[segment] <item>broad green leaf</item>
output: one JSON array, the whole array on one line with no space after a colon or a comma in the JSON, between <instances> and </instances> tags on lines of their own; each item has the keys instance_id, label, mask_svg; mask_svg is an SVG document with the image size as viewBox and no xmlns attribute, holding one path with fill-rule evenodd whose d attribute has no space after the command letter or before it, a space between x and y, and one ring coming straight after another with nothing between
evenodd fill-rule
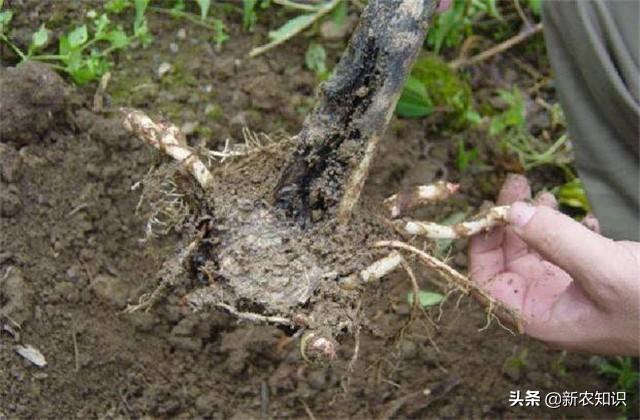
<instances>
[{"instance_id":1,"label":"broad green leaf","mask_svg":"<svg viewBox=\"0 0 640 420\"><path fill-rule=\"evenodd\" d=\"M110 31L107 35L105 39L109 41L113 49L120 49L126 47L129 43L128 37L124 31L121 28L117 28Z\"/></svg>"},{"instance_id":2,"label":"broad green leaf","mask_svg":"<svg viewBox=\"0 0 640 420\"><path fill-rule=\"evenodd\" d=\"M418 293L418 302L421 307L425 308L439 304L445 297L441 294L436 292L432 292L421 290ZM413 305L414 293L410 292L408 295L408 301L409 305Z\"/></svg>"},{"instance_id":3,"label":"broad green leaf","mask_svg":"<svg viewBox=\"0 0 640 420\"><path fill-rule=\"evenodd\" d=\"M176 0L171 10L176 12L180 12L185 10L186 6L185 5L184 0Z\"/></svg>"},{"instance_id":4,"label":"broad green leaf","mask_svg":"<svg viewBox=\"0 0 640 420\"><path fill-rule=\"evenodd\" d=\"M529 7L536 16L540 16L541 15L542 1L540 0L528 0Z\"/></svg>"},{"instance_id":5,"label":"broad green leaf","mask_svg":"<svg viewBox=\"0 0 640 420\"><path fill-rule=\"evenodd\" d=\"M44 46L45 46L49 38L49 33L44 24L32 35L32 39L29 51L32 52L42 48Z\"/></svg>"},{"instance_id":6,"label":"broad green leaf","mask_svg":"<svg viewBox=\"0 0 640 420\"><path fill-rule=\"evenodd\" d=\"M396 107L396 112L398 116L405 118L422 118L432 113L433 107L425 87L420 81L420 80L410 75L405 83L405 84L400 98Z\"/></svg>"},{"instance_id":7,"label":"broad green leaf","mask_svg":"<svg viewBox=\"0 0 640 420\"><path fill-rule=\"evenodd\" d=\"M12 11L8 10L1 12L0 13L0 34L4 33L12 19L13 15Z\"/></svg>"},{"instance_id":8,"label":"broad green leaf","mask_svg":"<svg viewBox=\"0 0 640 420\"><path fill-rule=\"evenodd\" d=\"M109 69L110 65L104 56L99 52L94 50L89 57L81 59L78 66L68 70L74 80L77 84L82 85L98 79Z\"/></svg>"},{"instance_id":9,"label":"broad green leaf","mask_svg":"<svg viewBox=\"0 0 640 420\"><path fill-rule=\"evenodd\" d=\"M471 110L467 110L465 114L465 119L470 123L474 125L479 124L482 120L482 116L476 111L472 109Z\"/></svg>"},{"instance_id":10,"label":"broad green leaf","mask_svg":"<svg viewBox=\"0 0 640 420\"><path fill-rule=\"evenodd\" d=\"M210 7L210 0L196 0L200 10L200 14L201 20L205 20L208 14Z\"/></svg>"},{"instance_id":11,"label":"broad green leaf","mask_svg":"<svg viewBox=\"0 0 640 420\"><path fill-rule=\"evenodd\" d=\"M73 72L79 70L82 66L82 54L81 50L75 49L71 49L63 61L65 62L67 70Z\"/></svg>"},{"instance_id":12,"label":"broad green leaf","mask_svg":"<svg viewBox=\"0 0 640 420\"><path fill-rule=\"evenodd\" d=\"M243 0L243 25L244 29L250 32L253 31L253 28L257 20L257 16L255 10L257 0Z\"/></svg>"},{"instance_id":13,"label":"broad green leaf","mask_svg":"<svg viewBox=\"0 0 640 420\"><path fill-rule=\"evenodd\" d=\"M64 35L62 35L59 39L59 53L60 55L65 56L70 52L71 48L69 43L68 36Z\"/></svg>"},{"instance_id":14,"label":"broad green leaf","mask_svg":"<svg viewBox=\"0 0 640 420\"><path fill-rule=\"evenodd\" d=\"M106 14L102 14L99 18L94 21L94 22L96 26L95 34L95 38L99 39L103 38L106 34L106 31L108 26L110 22L108 17Z\"/></svg>"},{"instance_id":15,"label":"broad green leaf","mask_svg":"<svg viewBox=\"0 0 640 420\"><path fill-rule=\"evenodd\" d=\"M153 38L148 28L146 19L145 14L147 7L149 3L149 0L134 0L135 13L134 28L134 35L142 44L145 47L149 45L152 42Z\"/></svg>"},{"instance_id":16,"label":"broad green leaf","mask_svg":"<svg viewBox=\"0 0 640 420\"><path fill-rule=\"evenodd\" d=\"M68 39L70 49L75 49L81 46L88 41L88 33L86 25L81 26L76 28L68 34Z\"/></svg>"},{"instance_id":17,"label":"broad green leaf","mask_svg":"<svg viewBox=\"0 0 640 420\"><path fill-rule=\"evenodd\" d=\"M286 38L292 34L297 32L309 25L313 20L316 14L304 14L291 19L279 28L277 30L269 32L269 38L273 41L279 40L283 38Z\"/></svg>"},{"instance_id":18,"label":"broad green leaf","mask_svg":"<svg viewBox=\"0 0 640 420\"><path fill-rule=\"evenodd\" d=\"M331 19L335 25L340 26L344 24L346 20L348 13L348 8L346 0L341 0L331 13Z\"/></svg>"},{"instance_id":19,"label":"broad green leaf","mask_svg":"<svg viewBox=\"0 0 640 420\"><path fill-rule=\"evenodd\" d=\"M308 68L316 73L316 74L321 75L327 72L326 63L326 52L322 45L312 42L309 46L306 52L305 57L305 64Z\"/></svg>"},{"instance_id":20,"label":"broad green leaf","mask_svg":"<svg viewBox=\"0 0 640 420\"><path fill-rule=\"evenodd\" d=\"M144 17L149 0L134 0L135 12L134 28L137 28L143 25L144 21Z\"/></svg>"},{"instance_id":21,"label":"broad green leaf","mask_svg":"<svg viewBox=\"0 0 640 420\"><path fill-rule=\"evenodd\" d=\"M129 0L109 0L105 5L105 9L110 12L117 14L120 13L127 8L131 6L131 1Z\"/></svg>"}]
</instances>

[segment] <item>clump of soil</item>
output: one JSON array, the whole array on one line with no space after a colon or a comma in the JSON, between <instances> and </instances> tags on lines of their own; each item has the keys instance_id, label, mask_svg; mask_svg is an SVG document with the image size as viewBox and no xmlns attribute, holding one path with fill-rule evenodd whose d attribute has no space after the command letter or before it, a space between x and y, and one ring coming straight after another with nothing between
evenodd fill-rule
<instances>
[{"instance_id":1,"label":"clump of soil","mask_svg":"<svg viewBox=\"0 0 640 420\"><path fill-rule=\"evenodd\" d=\"M0 116L0 138L3 142L10 143L20 146L35 142L40 141L45 133L58 125L64 120L65 102L65 85L61 77L49 67L43 64L34 62L26 62L19 68L9 68L0 75Z\"/></svg>"}]
</instances>

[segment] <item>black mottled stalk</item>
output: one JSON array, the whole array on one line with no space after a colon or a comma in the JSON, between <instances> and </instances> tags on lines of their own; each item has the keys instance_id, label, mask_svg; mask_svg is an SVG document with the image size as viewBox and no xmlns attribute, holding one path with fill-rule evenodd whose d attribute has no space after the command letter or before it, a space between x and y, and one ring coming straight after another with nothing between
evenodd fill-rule
<instances>
[{"instance_id":1,"label":"black mottled stalk","mask_svg":"<svg viewBox=\"0 0 640 420\"><path fill-rule=\"evenodd\" d=\"M331 78L321 86L314 110L306 119L297 139L297 145L282 174L275 192L275 206L283 210L287 216L303 224L336 217L342 224L348 222L361 191L377 146L385 131L412 65L422 46L430 18L438 0L370 0L362 14L360 22Z\"/></svg>"}]
</instances>

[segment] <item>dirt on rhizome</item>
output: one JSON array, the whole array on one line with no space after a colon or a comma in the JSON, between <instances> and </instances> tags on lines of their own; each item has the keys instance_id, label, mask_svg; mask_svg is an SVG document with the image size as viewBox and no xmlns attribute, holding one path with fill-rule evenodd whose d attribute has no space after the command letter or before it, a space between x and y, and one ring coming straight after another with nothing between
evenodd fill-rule
<instances>
[{"instance_id":1,"label":"dirt on rhizome","mask_svg":"<svg viewBox=\"0 0 640 420\"><path fill-rule=\"evenodd\" d=\"M123 128L118 106L132 106L194 129L186 130L191 146L222 150L224 138L243 139L242 127L269 134L275 146L247 159L219 166L215 174L225 181L212 199L212 221L223 211L225 220L245 220L260 213L256 205L274 184L279 167L264 165L274 154L286 154L288 134L296 132L313 100L316 78L300 66L305 40L294 40L266 56L245 60L253 39L231 18L228 23L233 39L219 52L211 48L206 31L161 15L151 15L154 46L122 54L107 93L111 104L102 112L93 112L94 86L76 88L43 65L25 64L14 68L15 58L3 48L0 72L0 312L0 418L182 417L245 418L307 417L376 418L387 413L400 417L512 416L551 415L541 409L508 407L509 390L522 389L549 391L606 389L584 356L553 351L495 325L479 332L486 322L486 313L470 299L448 299L442 307L427 310L431 319L421 318L407 327L412 312L406 296L411 286L402 273L386 278L357 300L364 316L355 366L348 366L357 344L349 334L341 341L335 363L321 366L304 363L288 328L243 322L222 309L193 313L182 299L189 291L215 279L191 277L193 284L180 285L149 311L123 312L156 285L158 272L210 221L184 215L163 237L148 237L146 228L154 199L130 188L148 179L171 180L183 200L192 200L198 192L190 178ZM351 248L315 264L335 271L356 269L377 255L366 246L374 239L388 237L388 229L370 221L384 216L377 203L404 186L430 182L440 176L453 148L446 139L432 138L429 153L424 153L425 126L419 121L395 121L386 135L363 196L364 206L349 231ZM26 1L14 6L16 30L30 33L59 14L72 18L82 15L83 7L59 1L48 6ZM479 204L496 190L483 193L486 183L500 185L500 174L488 178L459 175L453 167L445 167L451 179L458 175L466 193L451 202L419 213L426 218ZM333 234L295 238L321 250L345 248ZM16 353L16 345L31 346L43 354L47 365L39 368ZM609 413L566 408L553 415L602 417ZM241 268L262 258L282 259L282 266L290 266L285 255L259 255L251 261L232 261ZM466 263L462 243L454 247L453 263L462 270ZM161 79L154 70L164 61L174 63L175 71ZM426 289L433 288L433 273L418 271L418 282ZM349 319L350 306L335 300L340 319ZM337 40L328 49L335 59L345 41ZM221 106L222 115L203 112ZM268 27L257 25L256 34L263 35ZM186 40L176 35L184 29L190 34Z\"/></svg>"}]
</instances>

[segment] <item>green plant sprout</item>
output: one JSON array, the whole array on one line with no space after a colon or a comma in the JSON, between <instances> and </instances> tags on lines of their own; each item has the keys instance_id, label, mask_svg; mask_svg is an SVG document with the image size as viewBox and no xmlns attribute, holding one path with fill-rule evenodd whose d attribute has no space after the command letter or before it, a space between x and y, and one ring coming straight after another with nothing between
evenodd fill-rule
<instances>
[{"instance_id":1,"label":"green plant sprout","mask_svg":"<svg viewBox=\"0 0 640 420\"><path fill-rule=\"evenodd\" d=\"M314 71L319 80L324 80L329 77L329 72L326 65L326 52L322 45L314 42L311 42L305 54L305 64L308 69Z\"/></svg>"},{"instance_id":2,"label":"green plant sprout","mask_svg":"<svg viewBox=\"0 0 640 420\"><path fill-rule=\"evenodd\" d=\"M495 136L509 129L523 129L525 125L525 109L524 100L520 91L516 88L510 91L506 90L499 90L498 95L501 100L504 101L507 106L506 110L492 117L489 126L489 135Z\"/></svg>"},{"instance_id":3,"label":"green plant sprout","mask_svg":"<svg viewBox=\"0 0 640 420\"><path fill-rule=\"evenodd\" d=\"M47 54L43 52L50 38L49 30L43 25L32 35L31 42L26 52L17 47L4 33L12 17L10 13L3 12L0 16L2 27L0 34L0 40L10 46L20 58L20 63L28 60L44 62L59 71L69 74L75 82L81 85L99 78L111 68L113 63L109 59L110 54L117 50L121 50L129 46L133 40L138 40L144 44L151 40L144 17L146 1L136 1L136 16L134 24L134 32L133 36L128 36L121 26L113 24L105 12L98 17L96 11L89 11L88 16L93 19L91 27L85 24L76 27L66 34L60 36L58 44L58 54Z\"/></svg>"},{"instance_id":4,"label":"green plant sprout","mask_svg":"<svg viewBox=\"0 0 640 420\"><path fill-rule=\"evenodd\" d=\"M569 166L573 161L573 156L568 139L566 134L559 137L554 143L550 145L527 132L520 130L511 130L503 137L502 142L503 146L511 152L516 154L523 168L527 171L543 165L550 165L560 167L567 175L569 179L573 176Z\"/></svg>"},{"instance_id":5,"label":"green plant sprout","mask_svg":"<svg viewBox=\"0 0 640 420\"><path fill-rule=\"evenodd\" d=\"M243 0L243 26L246 31L252 32L255 25L257 21L257 14L255 10L257 2L257 0Z\"/></svg>"},{"instance_id":6,"label":"green plant sprout","mask_svg":"<svg viewBox=\"0 0 640 420\"><path fill-rule=\"evenodd\" d=\"M462 128L479 122L481 118L473 106L473 97L470 85L444 62L436 56L427 55L416 62L409 77L406 82L396 109L397 115L404 118L421 118L429 115L437 109L447 113L450 125L455 128Z\"/></svg>"},{"instance_id":7,"label":"green plant sprout","mask_svg":"<svg viewBox=\"0 0 640 420\"><path fill-rule=\"evenodd\" d=\"M620 391L625 392L627 404L619 406L624 417L633 416L638 413L638 401L639 397L638 392L640 381L640 374L638 370L637 361L630 357L624 357L619 356L611 358L605 358L597 357L593 359L599 373L604 376L615 379L616 388Z\"/></svg>"},{"instance_id":8,"label":"green plant sprout","mask_svg":"<svg viewBox=\"0 0 640 420\"><path fill-rule=\"evenodd\" d=\"M461 44L464 39L471 35L474 22L480 15L487 14L492 17L497 18L501 17L496 5L496 0L454 0L452 6L446 11L435 18L427 38L427 44L436 53L440 53L443 47L456 47Z\"/></svg>"},{"instance_id":9,"label":"green plant sprout","mask_svg":"<svg viewBox=\"0 0 640 420\"><path fill-rule=\"evenodd\" d=\"M465 172L470 166L473 161L477 159L478 155L478 150L474 147L467 150L465 143L463 139L458 139L458 145L456 159L456 165L457 169L461 172Z\"/></svg>"}]
</instances>

